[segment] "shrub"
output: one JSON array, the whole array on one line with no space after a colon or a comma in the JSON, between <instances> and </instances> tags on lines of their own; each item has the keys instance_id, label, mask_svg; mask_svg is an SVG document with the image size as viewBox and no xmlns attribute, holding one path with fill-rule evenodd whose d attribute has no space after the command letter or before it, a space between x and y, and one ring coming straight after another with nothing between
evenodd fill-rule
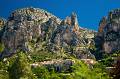
<instances>
[{"instance_id":1,"label":"shrub","mask_svg":"<svg viewBox=\"0 0 120 79\"><path fill-rule=\"evenodd\" d=\"M33 68L32 70L33 72L38 78L43 79L48 79L50 75L49 74L48 70L44 67L36 67L38 68Z\"/></svg>"},{"instance_id":2,"label":"shrub","mask_svg":"<svg viewBox=\"0 0 120 79\"><path fill-rule=\"evenodd\" d=\"M0 53L3 52L4 48L5 48L4 44L0 42Z\"/></svg>"}]
</instances>

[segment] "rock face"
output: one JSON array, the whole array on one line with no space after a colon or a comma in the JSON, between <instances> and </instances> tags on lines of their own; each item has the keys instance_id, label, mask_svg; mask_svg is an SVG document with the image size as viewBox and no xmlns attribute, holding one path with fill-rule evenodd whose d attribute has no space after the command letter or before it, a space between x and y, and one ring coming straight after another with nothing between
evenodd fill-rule
<instances>
[{"instance_id":1,"label":"rock face","mask_svg":"<svg viewBox=\"0 0 120 79\"><path fill-rule=\"evenodd\" d=\"M57 28L53 34L51 40L51 42L55 43L59 45L65 45L63 44L70 45L74 45L72 46L77 45L77 40L78 42L77 37L77 35L76 37L78 30L79 32L79 27L77 23L77 18L76 14L73 13L71 16L72 17L67 17L66 19L61 22L61 23Z\"/></svg>"},{"instance_id":2,"label":"rock face","mask_svg":"<svg viewBox=\"0 0 120 79\"><path fill-rule=\"evenodd\" d=\"M102 33L107 23L107 18L105 17L103 17L99 24L99 27L98 32L101 33Z\"/></svg>"},{"instance_id":3,"label":"rock face","mask_svg":"<svg viewBox=\"0 0 120 79\"><path fill-rule=\"evenodd\" d=\"M110 10L108 18L106 20L105 18L103 19L101 24L100 24L98 36L99 36L102 42L101 46L102 44L102 49L107 53L112 53L113 51L120 50L120 45L119 47L120 43L120 9L116 9L111 11Z\"/></svg>"},{"instance_id":4,"label":"rock face","mask_svg":"<svg viewBox=\"0 0 120 79\"><path fill-rule=\"evenodd\" d=\"M2 18L0 18L0 28L1 30L6 23L6 20Z\"/></svg>"},{"instance_id":5,"label":"rock face","mask_svg":"<svg viewBox=\"0 0 120 79\"><path fill-rule=\"evenodd\" d=\"M3 34L5 28L4 27L6 23L6 20L4 18L0 18L0 41L1 41Z\"/></svg>"},{"instance_id":6,"label":"rock face","mask_svg":"<svg viewBox=\"0 0 120 79\"><path fill-rule=\"evenodd\" d=\"M74 12L69 18L68 16L65 20L61 20L55 16L41 9L35 8L29 7L31 8L27 8L19 9L13 12L12 13L8 20L5 24L4 29L1 36L2 37L1 39L5 46L5 48L1 55L0 56L2 57L9 56L13 54L18 50L28 51L28 52L32 50L29 45L30 41L34 42L34 47L39 49L41 44L46 41L46 45L49 50L53 52L55 52L63 48L68 52L72 54L74 54L79 58L85 58L92 57L92 55L88 49L88 48L90 44L93 40L94 36L96 32L94 31L93 31L79 27L77 19L77 16Z\"/></svg>"},{"instance_id":7,"label":"rock face","mask_svg":"<svg viewBox=\"0 0 120 79\"><path fill-rule=\"evenodd\" d=\"M27 44L27 42L32 40L35 39L39 38L40 36L44 34L44 31L40 31L44 28L42 28L42 23L47 22L51 17L56 18L56 17L49 13L41 9L29 8L25 8L23 9L17 10L12 13L8 20L6 24L4 34L3 32L2 40L4 43L5 47L6 47L4 52L9 54L6 55L13 53L15 53L17 49L23 50L24 51L28 51Z\"/></svg>"}]
</instances>

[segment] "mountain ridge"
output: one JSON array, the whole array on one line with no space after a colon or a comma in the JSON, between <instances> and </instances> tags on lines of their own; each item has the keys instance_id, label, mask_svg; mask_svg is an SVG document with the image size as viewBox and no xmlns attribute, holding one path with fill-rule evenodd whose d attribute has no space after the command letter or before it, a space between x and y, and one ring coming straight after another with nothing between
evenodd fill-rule
<instances>
[{"instance_id":1,"label":"mountain ridge","mask_svg":"<svg viewBox=\"0 0 120 79\"><path fill-rule=\"evenodd\" d=\"M85 55L81 55L81 52L86 52L86 56L85 58L87 58L87 54L90 54L91 50L90 51L91 45L92 45L98 49L100 48L99 52L100 51L106 52L110 53L106 47L107 43L105 42L106 38L105 36L107 33L108 32L104 30L106 29L107 30L109 31L110 30L105 28L108 27L110 27L109 23L113 24L112 27L115 27L115 25L117 22L118 26L117 24L116 26L119 27L119 8L109 12L108 17L103 17L99 24L98 32L81 27L80 27L77 19L77 15L74 12L70 15L72 16L68 16L63 20L42 9L30 7L28 7L26 8L20 9L13 11L7 21L3 19L0 20L0 22L1 26L5 26L0 31L1 37L1 41L5 46L5 48L1 55L1 57L5 55L8 55L14 53L18 50L28 51L29 52L34 51L34 48L38 48L39 50L39 46L44 42L45 42L47 50L54 52L56 52L60 50L62 48L67 52L75 54L78 58L82 58L80 57L83 56L83 59ZM33 47L30 45L32 41L34 43ZM115 32L114 28L110 28L114 31ZM98 43L98 40L102 40L100 41ZM120 29L118 28L118 29L116 28L118 30ZM114 33L112 32L111 32L112 34ZM115 41L114 46L116 42ZM112 53L112 48L111 51ZM97 48L96 46L97 44Z\"/></svg>"},{"instance_id":2,"label":"mountain ridge","mask_svg":"<svg viewBox=\"0 0 120 79\"><path fill-rule=\"evenodd\" d=\"M48 12L41 9L30 7L27 8L19 9L11 13L10 17L6 20L2 18L0 20L0 72L0 76L4 77L4 74L6 74L7 78L16 79L26 78L26 79L30 78L31 79L36 79L40 78L51 79L55 78L56 79L83 79L81 78L90 79L109 79L110 77L119 78L119 74L115 73L119 66L119 61L120 45L119 47L120 41L120 10L116 9L110 12L109 13L107 17L103 17L100 22L99 25L98 32L84 28L80 27L77 17L76 13L73 12L71 15L62 20L59 18ZM113 74L113 75L108 76L109 72ZM113 64L115 64L116 63L115 67ZM113 70L114 72L111 71ZM46 75L47 72L47 77Z\"/></svg>"},{"instance_id":3,"label":"mountain ridge","mask_svg":"<svg viewBox=\"0 0 120 79\"><path fill-rule=\"evenodd\" d=\"M25 47L26 43L30 43L28 41L34 40L38 41L39 40L45 41L45 40L49 43L47 44L51 43L54 47L54 45L62 46L60 45L67 47L64 45L77 45L80 41L77 39L81 39L82 42L85 43L82 39L84 39L85 38L88 39L86 35L84 34L89 33L93 34L89 36L90 40L92 35L94 38L94 32L95 31L86 29L80 27L77 20L77 15L74 13L73 12L69 18L68 16L65 20L61 20L55 16L48 12L41 9L30 7L31 8L27 8L19 9L15 11L13 11L8 19L8 21L5 26L5 31L2 37L2 41L4 42L6 48L5 48L4 52L10 54L10 52L15 52L17 49L18 48L26 50L31 50L28 45L26 46ZM21 38L21 41L19 37L21 36L20 34L24 34L23 35ZM78 38L77 34L78 35L84 38L79 38ZM11 33L15 34L12 36L8 34L13 34ZM83 31L85 33L83 33L79 31ZM59 40L59 45L57 40L57 39ZM18 42L23 41L20 43ZM8 40L9 38L9 42ZM76 44L75 42L76 40ZM16 35L17 34L19 35ZM56 36L57 35L59 36ZM15 40L17 41L14 41ZM55 48L56 50L56 47ZM85 48L86 50L86 47ZM12 50L9 50L10 49Z\"/></svg>"}]
</instances>

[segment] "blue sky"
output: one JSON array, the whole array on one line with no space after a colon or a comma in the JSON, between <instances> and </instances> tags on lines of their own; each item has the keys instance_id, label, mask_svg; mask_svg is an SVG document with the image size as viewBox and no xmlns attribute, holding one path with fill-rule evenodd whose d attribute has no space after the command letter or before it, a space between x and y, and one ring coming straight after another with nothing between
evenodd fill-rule
<instances>
[{"instance_id":1,"label":"blue sky","mask_svg":"<svg viewBox=\"0 0 120 79\"><path fill-rule=\"evenodd\" d=\"M100 20L102 17L107 15L109 11L116 8L120 8L120 0L0 0L0 17L2 17L7 18L10 14L10 13L16 9L20 8L29 7L31 6L44 9L62 19L63 19L67 16L69 16L72 12L76 12L77 16L78 15L79 24L82 28L83 27L96 30L98 29L98 25Z\"/></svg>"}]
</instances>

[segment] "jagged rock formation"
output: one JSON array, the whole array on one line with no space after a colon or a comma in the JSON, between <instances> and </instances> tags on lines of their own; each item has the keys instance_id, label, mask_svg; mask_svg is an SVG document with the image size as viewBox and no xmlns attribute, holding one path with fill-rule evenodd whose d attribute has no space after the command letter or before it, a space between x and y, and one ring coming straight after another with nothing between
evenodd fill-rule
<instances>
[{"instance_id":1,"label":"jagged rock formation","mask_svg":"<svg viewBox=\"0 0 120 79\"><path fill-rule=\"evenodd\" d=\"M111 11L110 10L108 18L104 19L106 18L103 19L101 25L100 23L99 32L101 33L98 33L99 41L101 41L101 45L99 46L101 46L103 51L107 53L112 53L113 51L120 50L120 45L119 47L120 43L120 9L116 9Z\"/></svg>"},{"instance_id":2,"label":"jagged rock formation","mask_svg":"<svg viewBox=\"0 0 120 79\"><path fill-rule=\"evenodd\" d=\"M1 40L3 35L4 29L5 23L6 25L6 20L4 18L0 18L0 42Z\"/></svg>"},{"instance_id":3,"label":"jagged rock formation","mask_svg":"<svg viewBox=\"0 0 120 79\"><path fill-rule=\"evenodd\" d=\"M6 23L6 20L2 18L0 18L0 28L1 30Z\"/></svg>"},{"instance_id":4,"label":"jagged rock formation","mask_svg":"<svg viewBox=\"0 0 120 79\"><path fill-rule=\"evenodd\" d=\"M43 29L42 27L42 23L47 22L50 18L54 18L59 21L56 21L59 23L60 20L56 17L49 13L41 9L29 8L25 8L23 9L17 10L12 13L7 22L5 28L5 30L2 37L2 41L3 41L6 48L5 47L4 53L7 53L7 55L13 53L15 53L17 49L24 50L24 51L28 51L27 44L27 42L32 40L35 39L39 38L42 35L44 35L44 30L41 29ZM44 29L46 27L45 25Z\"/></svg>"},{"instance_id":5,"label":"jagged rock formation","mask_svg":"<svg viewBox=\"0 0 120 79\"><path fill-rule=\"evenodd\" d=\"M77 20L77 16L74 12L69 18L68 16L65 20L61 20L55 16L41 9L35 8L29 7L31 8L27 8L19 9L13 12L12 13L5 25L4 28L5 28L4 31L1 36L2 36L2 39L1 39L5 46L5 48L2 54L1 53L1 57L9 56L12 54L16 53L17 50L21 50L30 52L31 51L35 49L33 48L37 48L40 49L43 42L47 43L45 44L47 48L46 50L48 50L54 52L58 51L63 48L67 52L72 53L70 54L75 54L77 58L90 58L94 57L90 52L88 48L91 42L93 42L93 39L96 32L94 31L93 31L79 27L79 25ZM30 42L34 42L34 46L32 47L30 46Z\"/></svg>"},{"instance_id":6,"label":"jagged rock formation","mask_svg":"<svg viewBox=\"0 0 120 79\"><path fill-rule=\"evenodd\" d=\"M107 18L105 17L103 17L99 24L99 27L98 32L101 33L102 33L107 23Z\"/></svg>"},{"instance_id":7,"label":"jagged rock formation","mask_svg":"<svg viewBox=\"0 0 120 79\"><path fill-rule=\"evenodd\" d=\"M71 17L67 17L66 19L61 22L61 23L57 28L53 34L51 40L51 42L55 43L59 45L62 45L63 47L64 44L69 45L74 45L72 46L77 45L77 40L78 42L76 34L79 30L79 27L77 23L77 19L76 14L72 14ZM61 43L63 44L58 44Z\"/></svg>"}]
</instances>

